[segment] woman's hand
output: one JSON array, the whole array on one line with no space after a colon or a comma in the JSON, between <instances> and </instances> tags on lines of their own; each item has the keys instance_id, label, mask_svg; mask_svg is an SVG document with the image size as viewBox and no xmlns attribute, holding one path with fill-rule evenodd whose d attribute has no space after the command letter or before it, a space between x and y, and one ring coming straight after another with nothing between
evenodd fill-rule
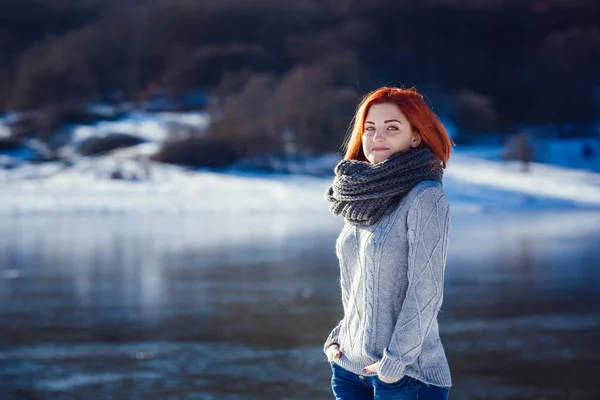
<instances>
[{"instance_id":1,"label":"woman's hand","mask_svg":"<svg viewBox=\"0 0 600 400\"><path fill-rule=\"evenodd\" d=\"M364 368L361 372L362 374L375 373L378 375L379 380L380 380L385 383L390 384L397 382L397 380L389 379L385 377L380 374L378 368L379 364L378 362L370 365Z\"/></svg>"},{"instance_id":2,"label":"woman's hand","mask_svg":"<svg viewBox=\"0 0 600 400\"><path fill-rule=\"evenodd\" d=\"M339 344L333 344L326 348L326 353L328 361L331 362L335 359L339 359L343 356L339 348Z\"/></svg>"}]
</instances>

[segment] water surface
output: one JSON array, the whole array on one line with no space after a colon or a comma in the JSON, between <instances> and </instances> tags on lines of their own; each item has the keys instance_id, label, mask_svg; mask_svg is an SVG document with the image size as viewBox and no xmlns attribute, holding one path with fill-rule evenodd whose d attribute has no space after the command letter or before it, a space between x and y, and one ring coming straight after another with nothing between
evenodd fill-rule
<instances>
[{"instance_id":1,"label":"water surface","mask_svg":"<svg viewBox=\"0 0 600 400\"><path fill-rule=\"evenodd\" d=\"M341 315L337 262L333 247L341 222L325 214L294 216L285 215L215 216L201 214L192 216L26 216L5 218L0 221L0 348L0 399L331 399L329 367L321 351L322 343ZM600 344L600 213L566 212L529 214L454 215L446 276L445 299L440 316L440 332L453 373L452 399L600 399Z\"/></svg>"}]
</instances>

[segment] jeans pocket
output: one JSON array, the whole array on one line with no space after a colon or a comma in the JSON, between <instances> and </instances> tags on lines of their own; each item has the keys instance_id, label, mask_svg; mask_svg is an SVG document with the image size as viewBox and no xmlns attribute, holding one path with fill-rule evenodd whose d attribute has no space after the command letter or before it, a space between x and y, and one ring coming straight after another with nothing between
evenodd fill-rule
<instances>
[{"instance_id":1,"label":"jeans pocket","mask_svg":"<svg viewBox=\"0 0 600 400\"><path fill-rule=\"evenodd\" d=\"M376 380L379 385L383 387L398 387L405 386L409 384L412 378L406 375L399 380L395 382L389 383L383 381L377 376Z\"/></svg>"}]
</instances>

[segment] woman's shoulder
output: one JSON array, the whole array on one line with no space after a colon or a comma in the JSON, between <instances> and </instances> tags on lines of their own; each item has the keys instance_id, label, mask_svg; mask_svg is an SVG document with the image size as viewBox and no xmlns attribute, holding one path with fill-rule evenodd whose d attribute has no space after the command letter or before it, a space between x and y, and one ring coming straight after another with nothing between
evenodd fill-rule
<instances>
[{"instance_id":1,"label":"woman's shoulder","mask_svg":"<svg viewBox=\"0 0 600 400\"><path fill-rule=\"evenodd\" d=\"M407 195L407 204L411 205L415 203L415 200L420 199L427 198L438 199L441 197L446 197L446 195L442 185L440 182L432 180L424 180L415 185L409 192Z\"/></svg>"},{"instance_id":2,"label":"woman's shoulder","mask_svg":"<svg viewBox=\"0 0 600 400\"><path fill-rule=\"evenodd\" d=\"M422 203L436 202L442 197L447 201L445 193L442 184L433 180L424 180L415 185L405 196L397 206L395 212L396 215L406 214Z\"/></svg>"}]
</instances>

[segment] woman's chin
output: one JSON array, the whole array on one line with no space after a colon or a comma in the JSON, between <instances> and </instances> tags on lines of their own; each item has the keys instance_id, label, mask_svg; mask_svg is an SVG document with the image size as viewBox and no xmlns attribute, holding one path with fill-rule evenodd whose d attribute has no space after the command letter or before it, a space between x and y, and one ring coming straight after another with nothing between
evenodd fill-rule
<instances>
[{"instance_id":1,"label":"woman's chin","mask_svg":"<svg viewBox=\"0 0 600 400\"><path fill-rule=\"evenodd\" d=\"M372 164L376 164L380 162L387 157L382 157L382 155L380 154L375 154L371 153L366 157L368 161Z\"/></svg>"},{"instance_id":2,"label":"woman's chin","mask_svg":"<svg viewBox=\"0 0 600 400\"><path fill-rule=\"evenodd\" d=\"M370 162L375 165L375 164L379 164L386 160L388 157L383 158L379 157L378 158L374 158L373 161Z\"/></svg>"},{"instance_id":3,"label":"woman's chin","mask_svg":"<svg viewBox=\"0 0 600 400\"><path fill-rule=\"evenodd\" d=\"M387 151L386 154L379 154L372 156L372 161L370 161L374 164L378 164L388 159L391 154L387 154Z\"/></svg>"}]
</instances>

